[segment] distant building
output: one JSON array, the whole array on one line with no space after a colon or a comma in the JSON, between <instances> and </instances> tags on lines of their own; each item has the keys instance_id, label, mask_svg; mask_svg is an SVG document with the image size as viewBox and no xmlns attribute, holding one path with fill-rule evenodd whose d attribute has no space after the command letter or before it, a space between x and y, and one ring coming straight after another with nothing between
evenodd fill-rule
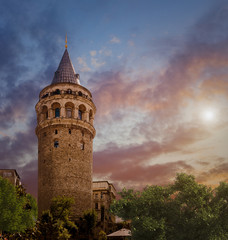
<instances>
[{"instance_id":1,"label":"distant building","mask_svg":"<svg viewBox=\"0 0 228 240\"><path fill-rule=\"evenodd\" d=\"M100 228L107 233L107 232L112 231L113 227L115 223L115 216L111 214L110 215L109 209L111 204L116 197L117 193L115 188L112 184L107 181L94 181L93 184L93 207L96 211L98 215L98 221L100 224Z\"/></svg>"},{"instance_id":2,"label":"distant building","mask_svg":"<svg viewBox=\"0 0 228 240\"><path fill-rule=\"evenodd\" d=\"M19 176L16 170L14 169L0 169L0 176L4 178L9 180L14 186L18 186L21 185L20 177Z\"/></svg>"}]
</instances>

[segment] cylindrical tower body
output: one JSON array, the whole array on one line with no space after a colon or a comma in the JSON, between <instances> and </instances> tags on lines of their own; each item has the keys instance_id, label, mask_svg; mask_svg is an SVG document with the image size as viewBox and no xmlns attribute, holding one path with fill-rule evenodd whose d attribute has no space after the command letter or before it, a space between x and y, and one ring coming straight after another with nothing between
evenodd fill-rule
<instances>
[{"instance_id":1,"label":"cylindrical tower body","mask_svg":"<svg viewBox=\"0 0 228 240\"><path fill-rule=\"evenodd\" d=\"M64 78L58 78L58 80L46 87L40 92L39 101L36 106L37 120L36 134L38 138L38 200L39 216L45 210L49 208L52 197L63 196L71 197L75 200L72 217L77 218L82 215L84 211L91 208L92 200L92 176L93 154L93 139L95 135L95 130L93 126L93 122L96 108L92 100L92 96L90 92L79 84L72 81L58 81Z\"/></svg>"}]
</instances>

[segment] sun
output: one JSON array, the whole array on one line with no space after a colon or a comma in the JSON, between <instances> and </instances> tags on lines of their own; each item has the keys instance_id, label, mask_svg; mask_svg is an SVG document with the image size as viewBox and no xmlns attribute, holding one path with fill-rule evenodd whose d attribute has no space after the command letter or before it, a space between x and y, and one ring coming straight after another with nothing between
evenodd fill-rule
<instances>
[{"instance_id":1,"label":"sun","mask_svg":"<svg viewBox=\"0 0 228 240\"><path fill-rule=\"evenodd\" d=\"M204 110L202 113L202 116L203 120L208 121L214 121L215 119L215 112L213 110L209 109L206 109L208 110Z\"/></svg>"}]
</instances>

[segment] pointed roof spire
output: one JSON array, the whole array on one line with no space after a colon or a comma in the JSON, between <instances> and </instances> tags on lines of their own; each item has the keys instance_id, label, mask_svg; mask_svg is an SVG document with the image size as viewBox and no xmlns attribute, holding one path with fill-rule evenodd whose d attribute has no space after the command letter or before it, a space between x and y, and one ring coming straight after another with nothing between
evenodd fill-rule
<instances>
[{"instance_id":1,"label":"pointed roof spire","mask_svg":"<svg viewBox=\"0 0 228 240\"><path fill-rule=\"evenodd\" d=\"M65 42L65 47L67 50L67 35L66 33Z\"/></svg>"},{"instance_id":2,"label":"pointed roof spire","mask_svg":"<svg viewBox=\"0 0 228 240\"><path fill-rule=\"evenodd\" d=\"M67 37L66 35L65 44L65 48L66 48L63 55L57 70L54 75L52 82L52 84L65 82L66 83L72 83L79 84L80 86L79 75L80 74L76 74L72 62L71 62L67 48Z\"/></svg>"}]
</instances>

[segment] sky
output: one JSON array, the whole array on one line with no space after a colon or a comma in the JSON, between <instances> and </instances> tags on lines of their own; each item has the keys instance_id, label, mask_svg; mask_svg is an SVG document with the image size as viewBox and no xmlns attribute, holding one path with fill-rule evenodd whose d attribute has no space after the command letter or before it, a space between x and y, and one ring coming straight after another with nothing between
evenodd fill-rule
<instances>
[{"instance_id":1,"label":"sky","mask_svg":"<svg viewBox=\"0 0 228 240\"><path fill-rule=\"evenodd\" d=\"M16 169L27 191L37 197L37 138L35 134L36 120L35 105L38 101L39 92L51 82L65 49L65 33L68 37L68 51L76 72L80 74L80 83L91 91L97 110L95 118L96 136L94 140L94 157L93 180L107 180L113 184L118 191L124 188L141 189L147 185L164 185L173 181L177 173L183 172L194 175L198 182L214 187L221 181L228 181L228 4L228 0L194 0L190 1L174 0L69 0L63 1L51 0L39 1L21 0L1 1L0 20L0 168Z\"/></svg>"}]
</instances>

